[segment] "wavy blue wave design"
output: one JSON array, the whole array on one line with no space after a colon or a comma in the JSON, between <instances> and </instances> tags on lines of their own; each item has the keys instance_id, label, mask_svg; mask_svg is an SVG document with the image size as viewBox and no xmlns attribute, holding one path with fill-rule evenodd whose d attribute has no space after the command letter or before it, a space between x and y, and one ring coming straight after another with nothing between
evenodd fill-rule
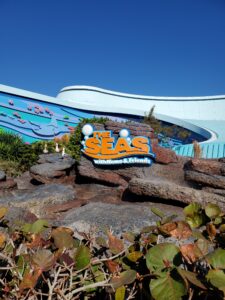
<instances>
[{"instance_id":1,"label":"wavy blue wave design","mask_svg":"<svg viewBox=\"0 0 225 300\"><path fill-rule=\"evenodd\" d=\"M113 119L118 119L125 120L129 119L121 114L121 118L112 114L95 112L90 112L69 107L58 104L55 104L43 101L35 100L28 98L0 92L0 128L19 134L25 142L31 143L40 140L50 140L56 137L61 137L62 135L70 133L83 118L92 118L96 116L109 117Z\"/></svg>"},{"instance_id":2,"label":"wavy blue wave design","mask_svg":"<svg viewBox=\"0 0 225 300\"><path fill-rule=\"evenodd\" d=\"M3 93L0 93L0 128L16 133L22 136L25 142L33 142L39 140L50 140L71 132L72 128L76 127L82 118L89 118L93 117L93 114L81 112L75 109L66 109L64 106L17 96Z\"/></svg>"}]
</instances>

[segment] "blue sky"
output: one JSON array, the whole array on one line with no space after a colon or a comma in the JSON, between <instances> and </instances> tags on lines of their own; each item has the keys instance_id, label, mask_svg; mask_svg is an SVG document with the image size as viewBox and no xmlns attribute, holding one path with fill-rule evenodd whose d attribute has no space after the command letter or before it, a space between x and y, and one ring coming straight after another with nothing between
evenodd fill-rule
<instances>
[{"instance_id":1,"label":"blue sky","mask_svg":"<svg viewBox=\"0 0 225 300\"><path fill-rule=\"evenodd\" d=\"M53 96L64 86L73 85L91 85L122 92L150 95L157 95L180 96L225 94L225 0L18 0L0 0L0 83L33 91Z\"/></svg>"}]
</instances>

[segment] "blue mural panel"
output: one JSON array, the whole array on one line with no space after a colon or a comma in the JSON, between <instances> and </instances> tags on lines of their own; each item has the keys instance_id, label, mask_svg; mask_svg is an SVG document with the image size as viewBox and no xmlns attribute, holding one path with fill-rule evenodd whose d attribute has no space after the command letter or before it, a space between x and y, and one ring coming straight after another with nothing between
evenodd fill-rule
<instances>
[{"instance_id":1,"label":"blue mural panel","mask_svg":"<svg viewBox=\"0 0 225 300\"><path fill-rule=\"evenodd\" d=\"M92 118L94 114L81 111L63 106L42 101L35 100L18 96L2 93L0 93L0 128L16 133L22 136L25 142L33 142L39 140L50 140L71 132L83 118Z\"/></svg>"}]
</instances>

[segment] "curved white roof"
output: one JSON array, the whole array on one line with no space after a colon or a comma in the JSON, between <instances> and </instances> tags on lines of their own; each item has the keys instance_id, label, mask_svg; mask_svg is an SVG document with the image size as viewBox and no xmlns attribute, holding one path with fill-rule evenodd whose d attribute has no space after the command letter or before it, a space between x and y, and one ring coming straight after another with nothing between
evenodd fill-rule
<instances>
[{"instance_id":1,"label":"curved white roof","mask_svg":"<svg viewBox=\"0 0 225 300\"><path fill-rule=\"evenodd\" d=\"M52 97L15 88L3 85L0 85L0 92L11 94L65 106L72 108L96 112L134 115L139 116L143 116L148 113L152 106L155 106L155 114L159 119L179 125L190 129L203 135L208 138L215 132L214 136L221 136L225 141L225 131L222 129L225 128L225 95L194 97L173 97L147 96L123 93L90 86L69 86L62 89L56 97Z\"/></svg>"},{"instance_id":2,"label":"curved white roof","mask_svg":"<svg viewBox=\"0 0 225 300\"><path fill-rule=\"evenodd\" d=\"M149 100L159 100L166 101L164 100L181 101L203 101L219 99L225 99L225 95L202 96L181 96L177 97L171 96L146 96L142 95L134 94L123 93L115 91L105 89L92 86L80 85L76 85L72 86L68 86L61 89L58 95L58 96L62 93L68 91L85 90L102 93L110 95L118 96L126 98L131 98Z\"/></svg>"}]
</instances>

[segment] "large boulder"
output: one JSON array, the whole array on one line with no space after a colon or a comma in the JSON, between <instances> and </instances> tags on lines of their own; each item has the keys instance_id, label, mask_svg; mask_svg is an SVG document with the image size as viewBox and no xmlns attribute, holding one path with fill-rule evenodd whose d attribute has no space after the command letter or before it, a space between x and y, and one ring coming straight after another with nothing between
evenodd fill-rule
<instances>
[{"instance_id":1,"label":"large boulder","mask_svg":"<svg viewBox=\"0 0 225 300\"><path fill-rule=\"evenodd\" d=\"M143 205L139 204L123 204L119 205L106 203L96 202L98 203L89 203L86 205L79 208L70 210L63 219L57 224L60 225L67 226L71 228L75 231L82 232L87 232L94 228L95 232L105 232L106 228L110 229L111 228L115 234L120 234L121 232L132 231L138 231L145 226L153 225L158 218L156 215L151 212L151 207L153 207L153 204L147 204ZM172 209L164 208L165 214L173 213Z\"/></svg>"},{"instance_id":2,"label":"large boulder","mask_svg":"<svg viewBox=\"0 0 225 300\"><path fill-rule=\"evenodd\" d=\"M198 172L210 175L225 175L225 163L223 162L212 160L203 159L199 159L195 158L196 159L191 159L185 164L184 169L187 170Z\"/></svg>"},{"instance_id":3,"label":"large boulder","mask_svg":"<svg viewBox=\"0 0 225 300\"><path fill-rule=\"evenodd\" d=\"M126 187L128 182L133 178L141 178L162 177L174 181L183 185L189 185L184 179L184 175L183 166L186 160L180 158L176 163L166 164L162 164L154 163L150 166L137 166L133 165L111 166L105 166L104 168L96 165L90 160L83 155L77 167L77 177L81 182L85 181L92 182L101 183L106 185Z\"/></svg>"},{"instance_id":4,"label":"large boulder","mask_svg":"<svg viewBox=\"0 0 225 300\"><path fill-rule=\"evenodd\" d=\"M114 203L121 203L121 199L123 191L124 190L119 187L115 187L94 183L85 183L81 184L76 184L75 187L77 195L77 199L83 203L95 202Z\"/></svg>"},{"instance_id":5,"label":"large boulder","mask_svg":"<svg viewBox=\"0 0 225 300\"><path fill-rule=\"evenodd\" d=\"M55 153L54 154L40 155L38 162L38 164L31 167L30 170L30 176L39 182L44 183L51 183L55 182L62 183L67 183L71 184L74 180L74 176L68 178L73 167L75 163L75 160L71 158L71 157L67 155L63 158L61 154Z\"/></svg>"},{"instance_id":6,"label":"large boulder","mask_svg":"<svg viewBox=\"0 0 225 300\"><path fill-rule=\"evenodd\" d=\"M58 184L50 184L48 185L39 185L36 189L27 191L26 192L22 191L16 191L12 194L6 195L0 197L0 204L5 206L25 208L39 217L48 217L48 211L47 207L50 205L55 205L65 203L76 199L76 195L75 191L73 187L68 185L67 186Z\"/></svg>"},{"instance_id":7,"label":"large boulder","mask_svg":"<svg viewBox=\"0 0 225 300\"><path fill-rule=\"evenodd\" d=\"M89 180L91 182L101 183L113 186L126 186L127 184L126 180L125 180L119 175L113 172L112 170L99 168L95 167L92 162L88 159L84 157L82 157L79 164L77 168L78 175L81 180L81 178Z\"/></svg>"},{"instance_id":8,"label":"large boulder","mask_svg":"<svg viewBox=\"0 0 225 300\"><path fill-rule=\"evenodd\" d=\"M188 159L184 157L178 156L178 161L175 163L165 164L153 163L151 167L149 168L149 172L148 176L142 177L143 179L152 178L161 178L183 186L193 186L193 184L185 180L184 175L184 171L183 169L184 165Z\"/></svg>"},{"instance_id":9,"label":"large boulder","mask_svg":"<svg viewBox=\"0 0 225 300\"><path fill-rule=\"evenodd\" d=\"M146 196L150 200L154 200L166 202L170 203L171 200L180 203L184 203L188 204L192 202L196 202L202 205L209 203L215 203L219 205L225 211L225 198L221 196L205 192L200 190L196 190L192 188L188 187L181 186L165 180L154 178L156 179L141 179L133 178L129 183L128 190L132 193L139 196Z\"/></svg>"}]
</instances>

